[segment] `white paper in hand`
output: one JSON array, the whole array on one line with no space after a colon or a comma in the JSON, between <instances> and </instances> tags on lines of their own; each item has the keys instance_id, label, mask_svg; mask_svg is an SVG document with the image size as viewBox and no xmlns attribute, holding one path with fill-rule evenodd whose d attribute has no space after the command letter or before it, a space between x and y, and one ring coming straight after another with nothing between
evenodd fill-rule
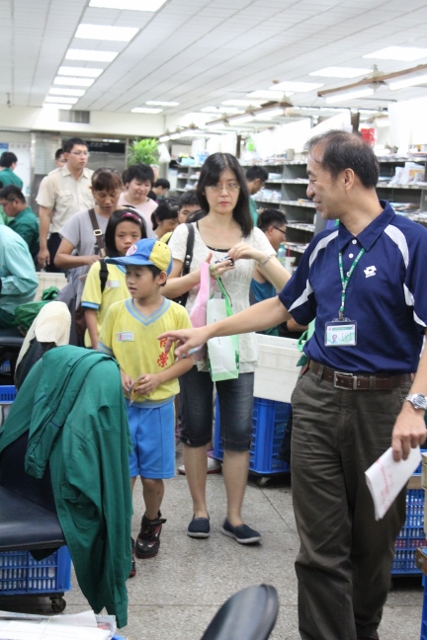
<instances>
[{"instance_id":1,"label":"white paper in hand","mask_svg":"<svg viewBox=\"0 0 427 640\"><path fill-rule=\"evenodd\" d=\"M365 473L366 481L373 498L375 511L375 519L378 520L383 517L397 496L406 484L418 466L421 460L420 446L411 449L407 459L396 462L394 461L391 446Z\"/></svg>"}]
</instances>

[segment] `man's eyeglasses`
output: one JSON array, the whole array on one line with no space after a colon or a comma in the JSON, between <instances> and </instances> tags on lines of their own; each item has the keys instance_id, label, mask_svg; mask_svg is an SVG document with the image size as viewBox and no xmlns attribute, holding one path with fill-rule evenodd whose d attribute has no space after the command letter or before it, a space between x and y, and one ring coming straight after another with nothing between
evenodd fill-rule
<instances>
[{"instance_id":1,"label":"man's eyeglasses","mask_svg":"<svg viewBox=\"0 0 427 640\"><path fill-rule=\"evenodd\" d=\"M90 157L90 153L85 151L71 151L70 153L78 157L84 156L85 157Z\"/></svg>"},{"instance_id":2,"label":"man's eyeglasses","mask_svg":"<svg viewBox=\"0 0 427 640\"><path fill-rule=\"evenodd\" d=\"M207 189L211 192L217 194L221 193L224 189L228 192L232 192L236 191L240 189L240 185L236 182L232 182L225 185L219 185L221 184L207 186L206 189Z\"/></svg>"},{"instance_id":3,"label":"man's eyeglasses","mask_svg":"<svg viewBox=\"0 0 427 640\"><path fill-rule=\"evenodd\" d=\"M286 239L287 236L287 234L286 230L284 230L280 228L273 225L272 225L274 229L275 229L281 232Z\"/></svg>"}]
</instances>

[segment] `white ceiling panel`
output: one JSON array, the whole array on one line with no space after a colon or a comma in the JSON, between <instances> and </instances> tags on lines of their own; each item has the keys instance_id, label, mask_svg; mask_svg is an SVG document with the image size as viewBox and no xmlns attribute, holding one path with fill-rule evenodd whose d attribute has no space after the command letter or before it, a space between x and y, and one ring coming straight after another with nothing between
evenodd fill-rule
<instances>
[{"instance_id":1,"label":"white ceiling panel","mask_svg":"<svg viewBox=\"0 0 427 640\"><path fill-rule=\"evenodd\" d=\"M9 97L13 105L41 106L60 66L97 66L105 70L76 104L75 109L128 111L150 99L177 100L180 107L165 107L164 116L197 111L203 106L217 105L224 100L243 96L246 91L270 88L274 80L313 81L308 74L317 69L332 65L373 67L376 63L382 72L388 73L427 63L427 58L414 63L361 58L363 54L391 45L424 46L427 41L427 3L422 0L304 0L168 0L157 13L89 8L89 0L0 0L0 23L2 27L2 55L0 59L0 94L3 105ZM80 23L139 28L138 33L130 43L75 39L74 35ZM111 64L65 61L65 52L70 48L118 51L119 55ZM426 88L416 87L395 92L386 89L367 100L360 100L353 106L387 105L387 100L406 99L426 94ZM296 105L324 104L313 90L307 94L299 93L291 98ZM346 84L335 78L319 78L325 89Z\"/></svg>"}]
</instances>

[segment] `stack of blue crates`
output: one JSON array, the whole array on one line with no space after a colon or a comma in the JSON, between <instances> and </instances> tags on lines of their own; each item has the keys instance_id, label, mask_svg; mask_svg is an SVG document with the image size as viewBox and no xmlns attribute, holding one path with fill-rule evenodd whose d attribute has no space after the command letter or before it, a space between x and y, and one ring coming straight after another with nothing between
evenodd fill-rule
<instances>
[{"instance_id":1,"label":"stack of blue crates","mask_svg":"<svg viewBox=\"0 0 427 640\"><path fill-rule=\"evenodd\" d=\"M272 475L289 471L290 465L279 458L279 452L286 428L291 416L291 404L258 398L254 398L254 405L252 423L252 441L250 452L249 471L254 474L265 475ZM220 436L220 415L219 404L217 400L214 440L214 458L222 460L224 454L222 440Z\"/></svg>"}]
</instances>

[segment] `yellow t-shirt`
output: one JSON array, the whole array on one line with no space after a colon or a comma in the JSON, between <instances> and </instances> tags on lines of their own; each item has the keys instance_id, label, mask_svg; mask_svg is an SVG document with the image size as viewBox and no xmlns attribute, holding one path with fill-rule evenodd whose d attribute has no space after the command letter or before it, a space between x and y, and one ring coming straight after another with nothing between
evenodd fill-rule
<instances>
[{"instance_id":1,"label":"yellow t-shirt","mask_svg":"<svg viewBox=\"0 0 427 640\"><path fill-rule=\"evenodd\" d=\"M111 264L107 264L108 270L108 276L104 290L101 295L100 270L101 266L99 261L92 265L87 275L81 301L82 306L97 311L97 327L99 336L104 319L109 308L112 304L128 298L130 294L127 288L125 278L125 267ZM92 347L88 331L86 329L84 342L86 347Z\"/></svg>"},{"instance_id":2,"label":"yellow t-shirt","mask_svg":"<svg viewBox=\"0 0 427 640\"><path fill-rule=\"evenodd\" d=\"M113 304L109 309L103 322L99 340L98 350L109 355L113 355L119 363L121 369L135 381L142 373L158 373L168 368L175 362L174 345L167 355L165 349L165 341L160 341L156 338L163 332L179 329L191 328L191 323L187 311L180 305L165 298L159 308L149 316L145 316L136 309L133 299L129 299ZM179 390L179 379L175 378L157 387L152 393L145 395L138 395L134 398L136 402L154 401L160 402L178 394Z\"/></svg>"}]
</instances>

